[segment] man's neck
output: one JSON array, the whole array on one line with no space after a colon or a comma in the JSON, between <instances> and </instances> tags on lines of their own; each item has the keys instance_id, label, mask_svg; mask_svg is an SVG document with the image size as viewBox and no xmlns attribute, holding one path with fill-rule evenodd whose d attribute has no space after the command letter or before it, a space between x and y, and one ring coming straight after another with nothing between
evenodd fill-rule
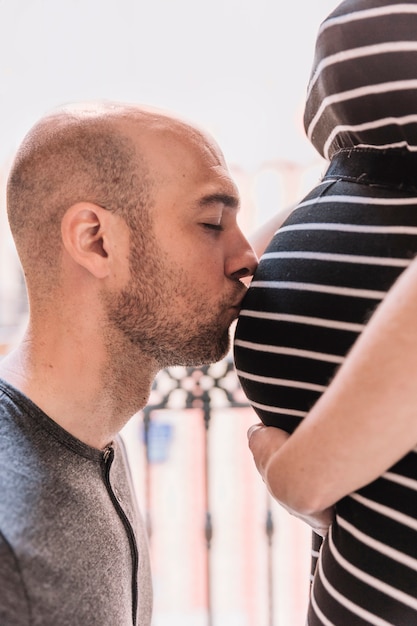
<instances>
[{"instance_id":1,"label":"man's neck","mask_svg":"<svg viewBox=\"0 0 417 626\"><path fill-rule=\"evenodd\" d=\"M83 358L80 353L75 360L72 352L65 358L58 350L49 360L45 354L37 354L37 359L33 357L33 345L25 340L19 347L0 361L0 376L27 396L52 419L76 438L95 448L102 449L110 443L131 417L135 413L144 407L148 399L155 371L138 367L125 374L110 369L112 364L104 365L104 361L99 363L92 358Z\"/></svg>"}]
</instances>

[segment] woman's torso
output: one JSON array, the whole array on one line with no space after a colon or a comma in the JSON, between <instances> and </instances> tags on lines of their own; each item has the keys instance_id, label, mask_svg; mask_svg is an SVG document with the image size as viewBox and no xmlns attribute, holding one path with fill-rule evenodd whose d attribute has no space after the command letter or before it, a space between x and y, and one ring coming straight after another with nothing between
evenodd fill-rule
<instances>
[{"instance_id":1,"label":"woman's torso","mask_svg":"<svg viewBox=\"0 0 417 626\"><path fill-rule=\"evenodd\" d=\"M235 362L243 389L260 417L265 423L293 431L328 385L344 358L389 288L417 252L417 191L414 187L414 173L417 169L417 156L401 151L384 153L341 151L334 159L324 180L301 203L279 230L264 254L244 302L235 337ZM373 484L344 499L336 506L336 521L322 549L312 591L309 624L408 624L417 622L417 454L412 450L403 460ZM361 159L372 159L367 176L361 176Z\"/></svg>"}]
</instances>

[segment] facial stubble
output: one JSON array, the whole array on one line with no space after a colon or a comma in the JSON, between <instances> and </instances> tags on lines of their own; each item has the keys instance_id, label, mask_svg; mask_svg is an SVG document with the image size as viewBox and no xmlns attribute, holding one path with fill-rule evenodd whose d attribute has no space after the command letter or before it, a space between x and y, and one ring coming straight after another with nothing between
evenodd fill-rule
<instances>
[{"instance_id":1,"label":"facial stubble","mask_svg":"<svg viewBox=\"0 0 417 626\"><path fill-rule=\"evenodd\" d=\"M150 238L140 249L133 247L130 257L130 279L127 285L117 293L106 299L107 313L110 326L118 336L123 338L122 344L134 354L138 353L155 360L160 369L174 365L189 366L197 366L218 361L226 355L230 346L230 338L229 329L232 318L229 301L225 298L212 309L205 301L196 285L192 284L185 270L180 267L173 268L172 264L158 247L154 238Z\"/></svg>"}]
</instances>

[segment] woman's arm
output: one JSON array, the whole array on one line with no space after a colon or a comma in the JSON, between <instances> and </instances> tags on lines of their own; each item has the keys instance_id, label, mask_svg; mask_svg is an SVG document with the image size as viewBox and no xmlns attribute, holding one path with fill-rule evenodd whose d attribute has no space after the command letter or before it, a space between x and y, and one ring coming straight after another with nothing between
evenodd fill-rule
<instances>
[{"instance_id":1,"label":"woman's arm","mask_svg":"<svg viewBox=\"0 0 417 626\"><path fill-rule=\"evenodd\" d=\"M417 444L417 260L414 260L396 282L380 305L325 392L294 433L288 438L275 428L257 427L249 431L249 445L260 473L274 497L296 516L311 516L326 510L346 495L376 479Z\"/></svg>"},{"instance_id":2,"label":"woman's arm","mask_svg":"<svg viewBox=\"0 0 417 626\"><path fill-rule=\"evenodd\" d=\"M295 206L290 206L277 212L274 216L255 230L252 234L248 236L248 239L259 259L276 232L293 210Z\"/></svg>"},{"instance_id":3,"label":"woman's arm","mask_svg":"<svg viewBox=\"0 0 417 626\"><path fill-rule=\"evenodd\" d=\"M275 427L267 427L260 423L251 427L248 432L249 445L253 454L257 468L266 483L267 487L273 496L277 499L276 494L271 490L271 486L266 479L266 469L269 460L287 441L291 435L287 432ZM334 514L333 506L320 511L308 512L297 511L293 508L289 507L286 502L279 500L281 505L288 510L288 512L297 517L306 523L318 534L324 537L327 533L329 527L333 520Z\"/></svg>"}]
</instances>

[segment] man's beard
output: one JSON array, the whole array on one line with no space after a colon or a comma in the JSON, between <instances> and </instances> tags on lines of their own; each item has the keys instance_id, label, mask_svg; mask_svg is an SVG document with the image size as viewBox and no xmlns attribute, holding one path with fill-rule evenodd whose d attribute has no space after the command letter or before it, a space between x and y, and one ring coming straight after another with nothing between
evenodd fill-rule
<instances>
[{"instance_id":1,"label":"man's beard","mask_svg":"<svg viewBox=\"0 0 417 626\"><path fill-rule=\"evenodd\" d=\"M154 359L161 369L167 367L176 365L189 366L196 366L217 361L227 353L230 345L229 329L212 320L208 323L204 323L204 315L208 312L202 307L201 316L195 309L190 314L190 318L181 320L170 318L168 309L162 307L155 309L155 304L150 308L145 300L142 300L143 292L142 288L138 291L126 289L122 291L112 304L110 319L115 326L132 345L140 349L142 353Z\"/></svg>"},{"instance_id":2,"label":"man's beard","mask_svg":"<svg viewBox=\"0 0 417 626\"><path fill-rule=\"evenodd\" d=\"M201 300L201 296L187 280L186 272L180 269L174 271L158 252L154 243L153 249L143 251L138 259L133 254L130 262L131 278L127 286L118 293L106 298L107 314L111 329L123 335L125 348L128 352L133 348L133 354L139 349L141 354L153 359L160 369L174 365L189 366L197 366L218 361L226 355L230 346L229 324L232 318L224 319L228 309L228 302L220 302L217 306L217 310L212 310ZM185 311L184 302L188 305Z\"/></svg>"}]
</instances>

